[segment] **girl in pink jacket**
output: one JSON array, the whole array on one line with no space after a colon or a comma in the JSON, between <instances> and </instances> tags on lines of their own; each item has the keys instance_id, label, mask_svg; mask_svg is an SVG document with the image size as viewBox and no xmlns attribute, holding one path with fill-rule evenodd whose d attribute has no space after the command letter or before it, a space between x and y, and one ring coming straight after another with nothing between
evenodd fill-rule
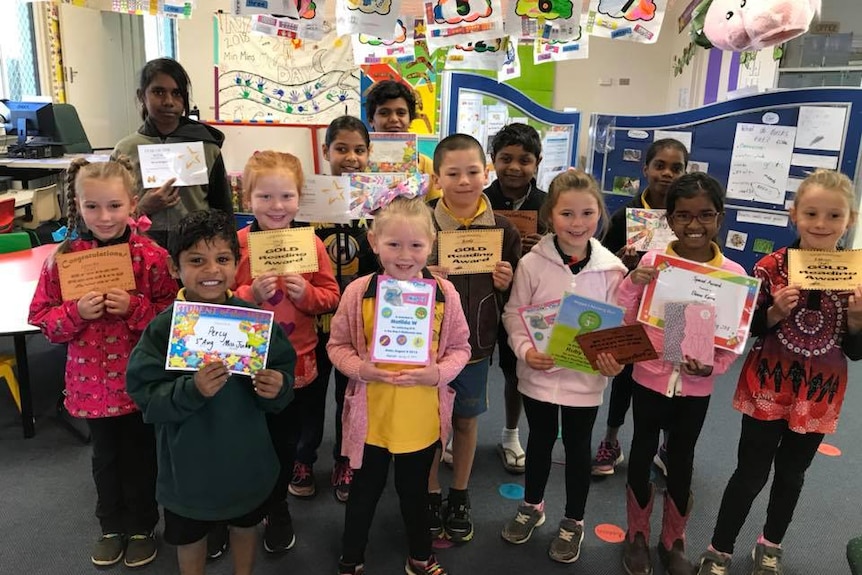
<instances>
[{"instance_id":1,"label":"girl in pink jacket","mask_svg":"<svg viewBox=\"0 0 862 575\"><path fill-rule=\"evenodd\" d=\"M97 566L113 565L125 557L125 564L130 567L144 566L156 557L156 545L152 530L160 519L155 498L156 464L155 438L152 426L144 423L140 412L126 391L125 376L129 355L149 322L174 301L178 286L169 273L167 252L146 236L139 235L129 219L136 206L135 185L129 160L122 156L116 161L92 164L82 159L73 161L67 172L68 235L57 249L57 255L112 246L129 250L136 289L129 291L113 288L90 292L76 299L66 299L61 291L59 267L65 265L51 256L44 265L29 311L29 323L38 326L50 342L68 344L65 378L65 407L71 416L87 419L93 446L92 470L97 492L96 515L100 522L102 534L93 547L90 560Z\"/></svg>"},{"instance_id":2,"label":"girl in pink jacket","mask_svg":"<svg viewBox=\"0 0 862 575\"><path fill-rule=\"evenodd\" d=\"M627 475L627 509L628 529L624 546L623 565L629 575L648 575L652 573L649 545L650 519L653 504L654 486L650 481L650 471L662 427L667 429L668 470L661 535L657 551L668 575L691 574L692 568L685 555L685 530L692 504L690 490L695 446L704 422L715 377L725 372L738 355L733 352L715 348L713 365L707 365L687 356L685 362L678 364L659 359L637 363L634 367L633 415L634 429ZM744 275L745 271L740 265L724 257L714 240L722 222L725 192L717 180L703 173L692 173L679 178L669 188L666 199L666 213L670 227L678 239L670 244L664 253ZM619 304L626 308L626 322L634 324L645 287L658 276L654 261L658 250L646 253L620 287ZM644 326L660 359L665 346L665 332L657 328Z\"/></svg>"},{"instance_id":3,"label":"girl in pink jacket","mask_svg":"<svg viewBox=\"0 0 862 575\"><path fill-rule=\"evenodd\" d=\"M397 198L376 216L367 237L387 276L405 282L422 278L436 282L430 343L431 364L424 366L374 362L370 359L377 306L395 303L377 300L377 284L385 276L374 274L356 279L345 290L332 323L327 351L334 366L349 378L344 404L342 450L355 471L346 510L339 575L359 575L364 573L364 554L372 519L387 478L390 461L394 459L396 488L408 539L409 553L405 568L407 575L447 575L432 553L427 512L427 484L433 457L449 435L455 391L448 386L470 359L469 331L458 293L448 280L432 277L425 266L435 240L435 230L430 211L421 198L409 199ZM404 335L393 338L383 334L378 339L394 346ZM400 301L400 294L395 293L393 302Z\"/></svg>"},{"instance_id":4,"label":"girl in pink jacket","mask_svg":"<svg viewBox=\"0 0 862 575\"><path fill-rule=\"evenodd\" d=\"M546 236L520 261L503 317L510 344L517 358L518 389L522 396L529 427L525 472L525 497L515 516L503 529L501 537L513 544L526 543L535 528L545 523L544 494L551 466L551 453L558 434L558 420L562 418L562 438L566 454L566 507L557 535L551 542L548 555L555 561L571 563L578 559L584 534L584 515L591 474L591 432L609 378L623 369L610 355L603 355L599 361L600 374L590 374L554 367L553 358L535 348L518 311L521 307L560 299L564 292L571 291L590 298L615 304L617 289L627 270L619 259L594 238L600 219L607 223L607 213L595 179L583 172L572 170L559 175L551 183L547 198L542 208L542 218L554 233Z\"/></svg>"}]
</instances>

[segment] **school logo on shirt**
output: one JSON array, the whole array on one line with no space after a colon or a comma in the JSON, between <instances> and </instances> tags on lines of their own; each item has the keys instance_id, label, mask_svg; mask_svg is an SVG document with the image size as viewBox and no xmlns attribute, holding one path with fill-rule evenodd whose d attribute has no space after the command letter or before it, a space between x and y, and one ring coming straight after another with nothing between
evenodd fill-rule
<instances>
[{"instance_id":1,"label":"school logo on shirt","mask_svg":"<svg viewBox=\"0 0 862 575\"><path fill-rule=\"evenodd\" d=\"M346 234L331 234L322 240L332 264L334 270L338 269L337 267L340 261L342 276L358 275L358 270L359 264L358 259L359 245L356 239Z\"/></svg>"}]
</instances>

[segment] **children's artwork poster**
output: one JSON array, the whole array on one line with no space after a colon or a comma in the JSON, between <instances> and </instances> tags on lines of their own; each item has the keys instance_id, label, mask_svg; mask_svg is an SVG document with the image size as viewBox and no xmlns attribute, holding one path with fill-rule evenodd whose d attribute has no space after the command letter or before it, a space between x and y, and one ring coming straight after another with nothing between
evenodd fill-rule
<instances>
[{"instance_id":1,"label":"children's artwork poster","mask_svg":"<svg viewBox=\"0 0 862 575\"><path fill-rule=\"evenodd\" d=\"M665 302L665 328L663 356L663 360L677 364L686 363L688 358L694 359L705 365L714 365L715 306L710 303L686 302Z\"/></svg>"},{"instance_id":2,"label":"children's artwork poster","mask_svg":"<svg viewBox=\"0 0 862 575\"><path fill-rule=\"evenodd\" d=\"M643 323L665 329L665 303L672 301L692 301L714 305L716 312L714 343L717 347L741 353L747 340L761 280L744 275L663 254L656 254L654 265L658 271L656 279L646 286L638 313L638 320Z\"/></svg>"},{"instance_id":3,"label":"children's artwork poster","mask_svg":"<svg viewBox=\"0 0 862 575\"><path fill-rule=\"evenodd\" d=\"M373 342L371 348L371 360L375 362L415 365L428 365L430 361L434 309L437 284L433 279L398 280L390 276L380 275L377 280L376 307L373 330Z\"/></svg>"},{"instance_id":4,"label":"children's artwork poster","mask_svg":"<svg viewBox=\"0 0 862 575\"><path fill-rule=\"evenodd\" d=\"M814 106L800 106L795 143L795 148L840 152L845 130L847 107Z\"/></svg>"},{"instance_id":5,"label":"children's artwork poster","mask_svg":"<svg viewBox=\"0 0 862 575\"><path fill-rule=\"evenodd\" d=\"M299 203L299 208L295 217L295 221L306 222L350 223L350 180L346 175L340 176L318 175L306 175Z\"/></svg>"},{"instance_id":6,"label":"children's artwork poster","mask_svg":"<svg viewBox=\"0 0 862 575\"><path fill-rule=\"evenodd\" d=\"M587 34L613 39L632 41L644 43L653 43L657 41L669 0L590 0L589 9L587 16Z\"/></svg>"},{"instance_id":7,"label":"children's artwork poster","mask_svg":"<svg viewBox=\"0 0 862 575\"><path fill-rule=\"evenodd\" d=\"M796 127L790 126L743 123L737 123L727 187L727 198L760 202L784 207L786 185L789 175L796 131Z\"/></svg>"},{"instance_id":8,"label":"children's artwork poster","mask_svg":"<svg viewBox=\"0 0 862 575\"><path fill-rule=\"evenodd\" d=\"M216 87L216 119L228 121L255 121L280 123L325 125L344 113L358 116L360 107L359 70L353 62L349 38L339 38L333 29L328 31L320 41L300 40L251 33L251 19L216 13L215 20ZM304 0L299 9L301 21L310 21L320 17L319 0L307 4ZM305 17L314 14L310 20Z\"/></svg>"},{"instance_id":9,"label":"children's artwork poster","mask_svg":"<svg viewBox=\"0 0 862 575\"><path fill-rule=\"evenodd\" d=\"M371 148L367 168L369 172L400 172L404 173L418 171L418 139L416 134L391 132L371 132L370 136Z\"/></svg>"},{"instance_id":10,"label":"children's artwork poster","mask_svg":"<svg viewBox=\"0 0 862 575\"><path fill-rule=\"evenodd\" d=\"M589 36L579 32L574 39L562 40L548 40L538 39L534 40L534 63L536 65L545 63L588 58L589 54Z\"/></svg>"},{"instance_id":11,"label":"children's artwork poster","mask_svg":"<svg viewBox=\"0 0 862 575\"><path fill-rule=\"evenodd\" d=\"M505 217L518 229L519 235L523 238L529 235L533 235L538 233L538 212L535 210L494 210L495 215L501 215Z\"/></svg>"},{"instance_id":12,"label":"children's artwork poster","mask_svg":"<svg viewBox=\"0 0 862 575\"><path fill-rule=\"evenodd\" d=\"M676 236L671 229L665 215L666 210L635 208L626 208L626 245L633 245L637 251L643 252L654 249L664 250L670 243L676 240Z\"/></svg>"},{"instance_id":13,"label":"children's artwork poster","mask_svg":"<svg viewBox=\"0 0 862 575\"><path fill-rule=\"evenodd\" d=\"M788 249L788 285L796 285L805 290L819 290L852 291L862 284L862 250L818 251L794 249Z\"/></svg>"},{"instance_id":14,"label":"children's artwork poster","mask_svg":"<svg viewBox=\"0 0 862 575\"><path fill-rule=\"evenodd\" d=\"M580 334L619 326L623 323L624 309L602 301L592 299L573 293L565 293L562 300L550 334L547 353L552 356L557 366L589 373L597 373L586 358L576 338Z\"/></svg>"},{"instance_id":15,"label":"children's artwork poster","mask_svg":"<svg viewBox=\"0 0 862 575\"><path fill-rule=\"evenodd\" d=\"M498 82L502 82L515 79L521 77L521 65L517 39L513 36L506 37L505 51L502 63L498 72L497 77Z\"/></svg>"},{"instance_id":16,"label":"children's artwork poster","mask_svg":"<svg viewBox=\"0 0 862 575\"><path fill-rule=\"evenodd\" d=\"M335 16L337 33L341 36L351 34L365 34L385 38L393 32L401 10L402 0L335 0Z\"/></svg>"},{"instance_id":17,"label":"children's artwork poster","mask_svg":"<svg viewBox=\"0 0 862 575\"><path fill-rule=\"evenodd\" d=\"M596 361L599 354L610 353L619 364L628 364L657 359L658 355L642 324L633 324L587 332L579 334L576 339L592 369L598 371Z\"/></svg>"},{"instance_id":18,"label":"children's artwork poster","mask_svg":"<svg viewBox=\"0 0 862 575\"><path fill-rule=\"evenodd\" d=\"M384 64L406 64L414 60L415 56L414 30L412 20L398 18L392 32L381 37L365 34L354 34L351 38L353 48L354 60L357 65Z\"/></svg>"},{"instance_id":19,"label":"children's artwork poster","mask_svg":"<svg viewBox=\"0 0 862 575\"><path fill-rule=\"evenodd\" d=\"M467 38L472 42L497 38L505 35L501 0L425 0L426 41L430 50L462 43Z\"/></svg>"},{"instance_id":20,"label":"children's artwork poster","mask_svg":"<svg viewBox=\"0 0 862 575\"><path fill-rule=\"evenodd\" d=\"M525 306L518 308L519 315L536 350L545 354L546 351L552 327L560 305L560 300L553 300L553 301Z\"/></svg>"},{"instance_id":21,"label":"children's artwork poster","mask_svg":"<svg viewBox=\"0 0 862 575\"><path fill-rule=\"evenodd\" d=\"M349 174L350 196L350 219L360 219L373 217L373 212L388 204L394 197L401 197L410 198L422 196L428 193L429 179L428 175L416 171L407 173L357 173Z\"/></svg>"},{"instance_id":22,"label":"children's artwork poster","mask_svg":"<svg viewBox=\"0 0 862 575\"><path fill-rule=\"evenodd\" d=\"M230 373L250 376L266 367L267 358L273 323L273 312L259 309L184 301L176 301L173 308L169 344L166 356L165 368L169 370L196 371L207 364L218 362L225 364Z\"/></svg>"},{"instance_id":23,"label":"children's artwork poster","mask_svg":"<svg viewBox=\"0 0 862 575\"><path fill-rule=\"evenodd\" d=\"M129 291L137 289L130 251L128 242L109 246L55 255L55 264L58 270L62 297L64 301L76 300L93 291L103 293L113 288Z\"/></svg>"},{"instance_id":24,"label":"children's artwork poster","mask_svg":"<svg viewBox=\"0 0 862 575\"><path fill-rule=\"evenodd\" d=\"M531 41L536 39L555 40L564 40L571 39L579 35L579 28L581 24L581 0L512 0L506 3L505 28L506 32L518 39Z\"/></svg>"},{"instance_id":25,"label":"children's artwork poster","mask_svg":"<svg viewBox=\"0 0 862 575\"><path fill-rule=\"evenodd\" d=\"M310 227L298 227L256 232L250 232L248 236L249 258L251 274L255 278L269 272L274 272L278 274L301 273L313 273L319 270L314 229Z\"/></svg>"},{"instance_id":26,"label":"children's artwork poster","mask_svg":"<svg viewBox=\"0 0 862 575\"><path fill-rule=\"evenodd\" d=\"M474 42L468 42L450 47L446 54L444 69L449 70L491 70L496 71L500 69L506 55L506 45L507 39L503 37L489 40L481 40Z\"/></svg>"},{"instance_id":27,"label":"children's artwork poster","mask_svg":"<svg viewBox=\"0 0 862 575\"><path fill-rule=\"evenodd\" d=\"M297 8L297 4L295 0L232 0L231 14L239 16L248 16L261 14L268 15L282 15L289 16L298 15Z\"/></svg>"},{"instance_id":28,"label":"children's artwork poster","mask_svg":"<svg viewBox=\"0 0 862 575\"><path fill-rule=\"evenodd\" d=\"M478 273L492 273L498 262L502 261L503 232L501 228L488 229L448 230L438 232L437 238L438 252L438 261L437 265L447 269L449 275L458 275Z\"/></svg>"},{"instance_id":29,"label":"children's artwork poster","mask_svg":"<svg viewBox=\"0 0 862 575\"><path fill-rule=\"evenodd\" d=\"M174 186L207 185L209 180L203 141L191 142L138 145L138 152L142 181L145 188L158 188L171 178L176 178Z\"/></svg>"}]
</instances>

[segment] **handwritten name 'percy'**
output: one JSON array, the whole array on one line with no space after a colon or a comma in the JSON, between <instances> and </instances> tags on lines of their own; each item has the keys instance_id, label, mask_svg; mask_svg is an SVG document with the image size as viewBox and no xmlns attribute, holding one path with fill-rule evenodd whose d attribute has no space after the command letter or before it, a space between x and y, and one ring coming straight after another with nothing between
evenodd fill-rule
<instances>
[{"instance_id":1,"label":"handwritten name 'percy'","mask_svg":"<svg viewBox=\"0 0 862 575\"><path fill-rule=\"evenodd\" d=\"M195 337L195 346L211 352L217 343L222 349L226 349L238 352L245 351L244 355L248 355L252 348L247 341L235 340L230 339L228 331L221 331L211 326L210 325L205 336L201 336Z\"/></svg>"}]
</instances>

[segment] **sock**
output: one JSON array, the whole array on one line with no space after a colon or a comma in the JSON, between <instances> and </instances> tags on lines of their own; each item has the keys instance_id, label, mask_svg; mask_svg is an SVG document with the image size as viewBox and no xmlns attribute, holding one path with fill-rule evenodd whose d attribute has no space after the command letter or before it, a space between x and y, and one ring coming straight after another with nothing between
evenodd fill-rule
<instances>
[{"instance_id":1,"label":"sock","mask_svg":"<svg viewBox=\"0 0 862 575\"><path fill-rule=\"evenodd\" d=\"M501 444L514 452L518 455L523 454L524 452L520 442L519 433L519 428L509 429L504 427L501 434Z\"/></svg>"},{"instance_id":2,"label":"sock","mask_svg":"<svg viewBox=\"0 0 862 575\"><path fill-rule=\"evenodd\" d=\"M768 547L776 548L781 549L781 544L778 544L771 542L765 538L763 534L761 534L758 539L757 542L758 544L762 544Z\"/></svg>"},{"instance_id":3,"label":"sock","mask_svg":"<svg viewBox=\"0 0 862 575\"><path fill-rule=\"evenodd\" d=\"M524 504L533 508L540 512L544 512L545 504L544 500L537 504L528 503L525 499Z\"/></svg>"},{"instance_id":4,"label":"sock","mask_svg":"<svg viewBox=\"0 0 862 575\"><path fill-rule=\"evenodd\" d=\"M731 554L723 552L718 550L711 544L708 546L708 550L719 555L728 560L730 560L732 556Z\"/></svg>"}]
</instances>

